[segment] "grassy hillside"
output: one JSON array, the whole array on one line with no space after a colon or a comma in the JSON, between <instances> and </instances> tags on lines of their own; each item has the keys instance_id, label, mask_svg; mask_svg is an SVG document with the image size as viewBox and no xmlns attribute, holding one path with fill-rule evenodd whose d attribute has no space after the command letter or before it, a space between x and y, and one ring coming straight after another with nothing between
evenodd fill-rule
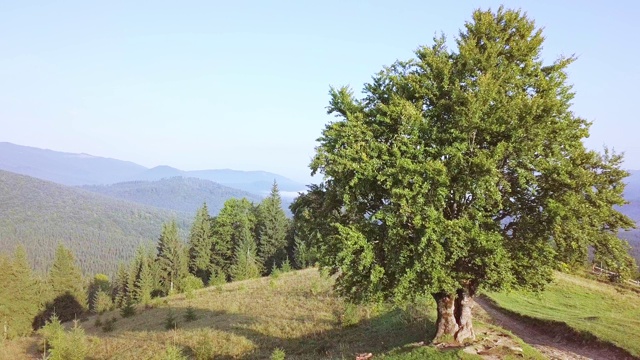
<instances>
[{"instance_id":1,"label":"grassy hillside","mask_svg":"<svg viewBox=\"0 0 640 360\"><path fill-rule=\"evenodd\" d=\"M548 287L547 291L540 294L522 293L493 293L489 295L498 305L510 311L530 317L538 319L565 323L572 328L580 332L587 332L606 342L611 343L628 351L635 356L640 357L640 296L637 292L616 287L600 282L572 275L556 273L555 282Z\"/></svg>"},{"instance_id":2,"label":"grassy hillside","mask_svg":"<svg viewBox=\"0 0 640 360\"><path fill-rule=\"evenodd\" d=\"M155 242L160 233L162 223L171 219L177 219L180 226L186 230L191 216L154 208L108 197L90 192L0 170L0 252L11 252L19 244L24 245L33 263L40 269L47 267L53 259L54 251L58 243L63 243L74 252L84 271L91 273L114 271L119 261L127 260L134 255L135 249L140 243Z\"/></svg>"},{"instance_id":3,"label":"grassy hillside","mask_svg":"<svg viewBox=\"0 0 640 360\"><path fill-rule=\"evenodd\" d=\"M193 178L173 177L155 181L138 181L119 183L111 185L95 186L83 186L82 189L121 199L165 209L191 214L195 214L205 201L211 214L217 214L222 208L225 201L231 198L245 198L257 203L261 201L260 196L244 191L224 186L211 181Z\"/></svg>"},{"instance_id":4,"label":"grassy hillside","mask_svg":"<svg viewBox=\"0 0 640 360\"><path fill-rule=\"evenodd\" d=\"M432 346L422 346L416 342L432 338L434 331L434 316L433 305L430 301L410 306L403 310L386 306L350 306L332 292L332 279L322 275L314 268L271 277L226 284L222 286L195 291L191 299L181 295L157 300L152 307L145 309L140 308L134 317L122 318L117 311L91 317L81 325L89 336L91 359L164 359L167 347L176 347L189 359L268 359L276 348L283 350L287 359L354 359L357 353L374 353L376 358L395 359L478 359L477 355L468 354L460 348L442 350ZM7 342L3 354L8 357L25 356L38 357L38 339L30 338ZM475 324L481 348L488 349L496 342L511 338L508 334L500 333L491 339L487 334L489 328L480 321ZM541 359L535 350L515 341L523 350L514 358ZM183 318L190 306L194 309L196 320L188 322ZM104 323L111 318L117 319L111 331L104 332ZM494 351L509 357L509 348L499 348L493 345ZM167 319L171 313L178 322L167 329Z\"/></svg>"}]
</instances>

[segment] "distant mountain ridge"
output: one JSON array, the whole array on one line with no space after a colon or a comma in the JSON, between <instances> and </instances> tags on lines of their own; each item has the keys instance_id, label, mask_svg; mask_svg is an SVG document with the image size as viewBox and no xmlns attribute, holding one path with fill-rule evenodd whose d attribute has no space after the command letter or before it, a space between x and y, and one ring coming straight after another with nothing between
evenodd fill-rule
<instances>
[{"instance_id":1,"label":"distant mountain ridge","mask_svg":"<svg viewBox=\"0 0 640 360\"><path fill-rule=\"evenodd\" d=\"M123 181L147 170L145 167L131 162L82 154L77 154L61 152L17 145L5 142L0 142L0 170L16 173L71 186L88 184L111 183Z\"/></svg>"},{"instance_id":2,"label":"distant mountain ridge","mask_svg":"<svg viewBox=\"0 0 640 360\"><path fill-rule=\"evenodd\" d=\"M215 215L221 210L225 201L231 198L246 198L251 201L257 203L261 202L261 197L255 194L229 187L207 180L177 176L154 181L137 181L118 183L110 185L85 185L80 188L93 192L150 206L182 212L194 215L203 202L207 203L210 214Z\"/></svg>"},{"instance_id":3,"label":"distant mountain ridge","mask_svg":"<svg viewBox=\"0 0 640 360\"><path fill-rule=\"evenodd\" d=\"M114 271L119 261L127 261L132 257L138 244L155 244L161 231L163 223L175 219L186 238L193 214L164 210L119 199L22 175L0 170L0 252L12 252L19 243L24 246L37 268L44 269L49 265L53 257L57 244L61 243L73 250L84 271L89 273Z\"/></svg>"},{"instance_id":4,"label":"distant mountain ridge","mask_svg":"<svg viewBox=\"0 0 640 360\"><path fill-rule=\"evenodd\" d=\"M132 162L89 155L68 153L42 149L14 144L6 142L0 142L0 170L4 170L70 186L93 185L106 185L124 182L137 181L155 181L178 176L185 177L191 177L216 182L222 185L250 192L262 196L267 195L275 179L281 191L288 192L304 191L305 185L277 174L263 171L244 171L225 169L220 169L185 171L164 165L155 167L150 169Z\"/></svg>"}]
</instances>

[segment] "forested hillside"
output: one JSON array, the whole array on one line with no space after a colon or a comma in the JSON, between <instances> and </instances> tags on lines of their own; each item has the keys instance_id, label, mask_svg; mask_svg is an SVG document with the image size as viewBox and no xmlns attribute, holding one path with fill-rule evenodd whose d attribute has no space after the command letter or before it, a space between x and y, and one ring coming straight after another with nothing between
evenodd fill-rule
<instances>
[{"instance_id":1,"label":"forested hillside","mask_svg":"<svg viewBox=\"0 0 640 360\"><path fill-rule=\"evenodd\" d=\"M0 252L12 252L17 244L23 244L36 268L41 270L50 265L57 244L62 243L75 253L82 269L87 273L104 272L113 272L119 261L129 260L134 254L137 247L144 243L156 243L164 222L175 219L181 229L186 229L193 214L185 214L159 209L109 197L5 171L0 171Z\"/></svg>"},{"instance_id":2,"label":"forested hillside","mask_svg":"<svg viewBox=\"0 0 640 360\"><path fill-rule=\"evenodd\" d=\"M231 198L244 198L257 203L262 199L255 194L221 185L211 181L193 178L173 177L155 181L136 181L119 183L111 185L103 185L83 186L82 189L121 199L165 209L194 214L205 201L212 215L217 214L222 208L225 201Z\"/></svg>"}]
</instances>

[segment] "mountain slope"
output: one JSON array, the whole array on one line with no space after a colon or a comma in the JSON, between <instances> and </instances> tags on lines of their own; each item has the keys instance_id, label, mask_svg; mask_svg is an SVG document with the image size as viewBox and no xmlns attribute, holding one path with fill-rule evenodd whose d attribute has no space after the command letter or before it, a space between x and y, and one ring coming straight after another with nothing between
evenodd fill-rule
<instances>
[{"instance_id":1,"label":"mountain slope","mask_svg":"<svg viewBox=\"0 0 640 360\"><path fill-rule=\"evenodd\" d=\"M119 183L111 185L103 185L83 186L82 189L113 197L160 208L193 214L206 202L211 214L215 215L222 209L224 202L231 198L240 198L245 197L250 200L257 203L261 201L260 197L254 194L225 186L207 180L179 177L173 177L155 181L138 181Z\"/></svg>"},{"instance_id":2,"label":"mountain slope","mask_svg":"<svg viewBox=\"0 0 640 360\"><path fill-rule=\"evenodd\" d=\"M23 244L37 268L42 269L47 267L52 260L55 248L60 242L72 249L85 272L112 272L116 267L118 262L127 260L133 256L135 248L141 243L155 243L160 233L162 223L175 218L183 229L187 229L191 214L178 213L111 198L98 194L0 170L0 252L13 251L16 245Z\"/></svg>"},{"instance_id":3,"label":"mountain slope","mask_svg":"<svg viewBox=\"0 0 640 360\"><path fill-rule=\"evenodd\" d=\"M122 181L148 170L144 167L131 162L93 156L85 154L74 154L17 145L5 142L0 142L0 170L4 170L66 185L101 184L106 184Z\"/></svg>"},{"instance_id":4,"label":"mountain slope","mask_svg":"<svg viewBox=\"0 0 640 360\"><path fill-rule=\"evenodd\" d=\"M132 180L136 180L155 181L176 176L189 177L212 181L222 185L250 192L262 196L268 195L274 181L276 181L280 190L284 192L296 192L305 190L304 185L280 175L264 171L245 171L226 169L219 169L188 171L184 171L168 166L163 165L155 167L135 176Z\"/></svg>"},{"instance_id":5,"label":"mountain slope","mask_svg":"<svg viewBox=\"0 0 640 360\"><path fill-rule=\"evenodd\" d=\"M4 170L66 185L74 186L83 185L102 185L133 181L156 181L177 176L198 178L215 182L226 186L243 190L262 196L268 195L274 180L277 182L284 198L291 198L296 193L305 189L304 185L277 174L263 171L243 171L226 169L189 171L185 171L164 165L149 169L135 163L83 154L66 153L0 142L0 170Z\"/></svg>"}]
</instances>

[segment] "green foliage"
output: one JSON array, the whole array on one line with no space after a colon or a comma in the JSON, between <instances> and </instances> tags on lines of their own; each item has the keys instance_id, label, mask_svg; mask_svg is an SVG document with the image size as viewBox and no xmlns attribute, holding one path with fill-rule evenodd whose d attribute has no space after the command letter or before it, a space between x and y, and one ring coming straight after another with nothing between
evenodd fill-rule
<instances>
[{"instance_id":1,"label":"green foliage","mask_svg":"<svg viewBox=\"0 0 640 360\"><path fill-rule=\"evenodd\" d=\"M221 285L226 283L226 278L225 274L221 271L212 266L212 270L210 272L210 277L208 283L209 286L216 286Z\"/></svg>"},{"instance_id":2,"label":"green foliage","mask_svg":"<svg viewBox=\"0 0 640 360\"><path fill-rule=\"evenodd\" d=\"M167 347L163 353L156 358L159 360L188 360L188 357L185 355L180 347L171 345Z\"/></svg>"},{"instance_id":3,"label":"green foliage","mask_svg":"<svg viewBox=\"0 0 640 360\"><path fill-rule=\"evenodd\" d=\"M109 298L109 302L111 302L111 295L112 287L108 276L104 274L96 274L93 279L90 283L88 287L89 310L95 313L99 313L110 310L111 304L105 311L105 305L104 301L106 300L105 295ZM102 310L96 309L98 300L102 301Z\"/></svg>"},{"instance_id":4,"label":"green foliage","mask_svg":"<svg viewBox=\"0 0 640 360\"><path fill-rule=\"evenodd\" d=\"M209 360L214 359L215 354L216 350L211 340L204 331L203 334L199 337L197 342L194 348L192 349L196 360Z\"/></svg>"},{"instance_id":5,"label":"green foliage","mask_svg":"<svg viewBox=\"0 0 640 360\"><path fill-rule=\"evenodd\" d=\"M64 328L55 312L46 322L44 326L38 330L38 333L42 338L44 345L40 348L49 348L53 347L52 343L53 344L59 343L64 334Z\"/></svg>"},{"instance_id":6,"label":"green foliage","mask_svg":"<svg viewBox=\"0 0 640 360\"><path fill-rule=\"evenodd\" d=\"M11 338L28 335L32 330L32 321L41 308L41 301L40 297L42 290L42 284L36 279L27 262L26 254L24 248L18 247L12 260L0 254L0 327L3 328L3 338Z\"/></svg>"},{"instance_id":7,"label":"green foliage","mask_svg":"<svg viewBox=\"0 0 640 360\"><path fill-rule=\"evenodd\" d=\"M74 255L71 251L60 244L56 250L54 262L49 272L48 282L52 291L52 299L69 293L82 307L87 307L87 302L82 273L76 263ZM63 320L71 320L63 318Z\"/></svg>"},{"instance_id":8,"label":"green foliage","mask_svg":"<svg viewBox=\"0 0 640 360\"><path fill-rule=\"evenodd\" d=\"M234 281L239 281L259 277L261 274L259 259L256 253L256 245L251 235L247 232L236 248L235 263L231 269L231 276Z\"/></svg>"},{"instance_id":9,"label":"green foliage","mask_svg":"<svg viewBox=\"0 0 640 360\"><path fill-rule=\"evenodd\" d=\"M163 225L163 229L157 246L158 252L156 260L160 271L160 276L165 294L170 294L177 291L180 291L182 286L181 282L188 272L188 264L186 255L179 237L177 223L173 221Z\"/></svg>"},{"instance_id":10,"label":"green foliage","mask_svg":"<svg viewBox=\"0 0 640 360\"><path fill-rule=\"evenodd\" d=\"M287 256L284 261L283 260L280 270L285 273L288 272L292 271L292 267L290 262L288 256Z\"/></svg>"},{"instance_id":11,"label":"green foliage","mask_svg":"<svg viewBox=\"0 0 640 360\"><path fill-rule=\"evenodd\" d=\"M184 316L185 321L188 322L194 321L198 318L194 308L192 307L194 306L189 305L187 308L185 313Z\"/></svg>"},{"instance_id":12,"label":"green foliage","mask_svg":"<svg viewBox=\"0 0 640 360\"><path fill-rule=\"evenodd\" d=\"M213 237L211 229L211 224L209 212L206 203L197 212L189 236L189 269L191 273L197 276L204 282L208 280L211 275L209 272L210 268Z\"/></svg>"},{"instance_id":13,"label":"green foliage","mask_svg":"<svg viewBox=\"0 0 640 360\"><path fill-rule=\"evenodd\" d=\"M120 313L121 317L126 318L134 316L136 314L136 310L135 306L132 301L127 301L124 306L120 309Z\"/></svg>"},{"instance_id":14,"label":"green foliage","mask_svg":"<svg viewBox=\"0 0 640 360\"><path fill-rule=\"evenodd\" d=\"M84 360L88 354L88 343L83 329L79 326L77 321L74 321L74 326L69 332L65 332L64 328L55 313L44 327L40 328L39 333L43 337L44 347L48 353L47 359L52 360Z\"/></svg>"},{"instance_id":15,"label":"green foliage","mask_svg":"<svg viewBox=\"0 0 640 360\"><path fill-rule=\"evenodd\" d=\"M322 245L321 264L338 273L336 289L351 300L364 301L391 298L401 300L427 293L455 294L460 290L473 294L477 289L544 288L557 262L585 262L589 246L595 250L597 258L608 257L622 272L633 264L617 235L618 229L633 226L629 219L617 212L613 206L622 204L625 172L620 170L621 156L587 150L581 141L589 134L589 123L570 112L572 94L565 70L574 58L562 58L548 66L539 58L543 40L542 32L522 12L500 9L496 12L476 10L456 41L456 50L447 49L445 37L434 39L433 45L418 48L415 59L397 62L375 75L371 84L364 85L364 98L356 99L348 88L331 89L328 112L338 117L323 130L311 168L314 174L321 173L325 181L298 199L291 207L301 236L311 244L319 239Z\"/></svg>"},{"instance_id":16,"label":"green foliage","mask_svg":"<svg viewBox=\"0 0 640 360\"><path fill-rule=\"evenodd\" d=\"M165 329L170 330L175 329L178 327L177 320L176 316L173 310L174 309L169 309L166 316L164 321L164 325Z\"/></svg>"},{"instance_id":17,"label":"green foliage","mask_svg":"<svg viewBox=\"0 0 640 360\"><path fill-rule=\"evenodd\" d=\"M284 350L280 348L275 348L270 357L270 360L284 360L286 355Z\"/></svg>"},{"instance_id":18,"label":"green foliage","mask_svg":"<svg viewBox=\"0 0 640 360\"><path fill-rule=\"evenodd\" d=\"M235 251L241 242L250 239L255 243L253 234L256 221L254 213L254 207L248 200L244 199L230 199L225 202L224 206L214 221L212 230L213 236L211 266L223 272L228 279L231 278L231 268L236 261Z\"/></svg>"},{"instance_id":19,"label":"green foliage","mask_svg":"<svg viewBox=\"0 0 640 360\"><path fill-rule=\"evenodd\" d=\"M102 290L95 293L93 301L93 311L98 314L103 314L104 312L112 310L114 306L110 295Z\"/></svg>"},{"instance_id":20,"label":"green foliage","mask_svg":"<svg viewBox=\"0 0 640 360\"><path fill-rule=\"evenodd\" d=\"M197 290L204 288L204 285L202 279L194 275L190 274L188 275L187 275L183 281L183 288L187 298L193 298L194 294L194 291Z\"/></svg>"},{"instance_id":21,"label":"green foliage","mask_svg":"<svg viewBox=\"0 0 640 360\"><path fill-rule=\"evenodd\" d=\"M275 265L279 265L284 260L286 253L288 220L282 208L282 203L277 184L274 180L270 195L261 202L258 208L257 228L258 238L258 255L261 260L264 269L269 270Z\"/></svg>"}]
</instances>

